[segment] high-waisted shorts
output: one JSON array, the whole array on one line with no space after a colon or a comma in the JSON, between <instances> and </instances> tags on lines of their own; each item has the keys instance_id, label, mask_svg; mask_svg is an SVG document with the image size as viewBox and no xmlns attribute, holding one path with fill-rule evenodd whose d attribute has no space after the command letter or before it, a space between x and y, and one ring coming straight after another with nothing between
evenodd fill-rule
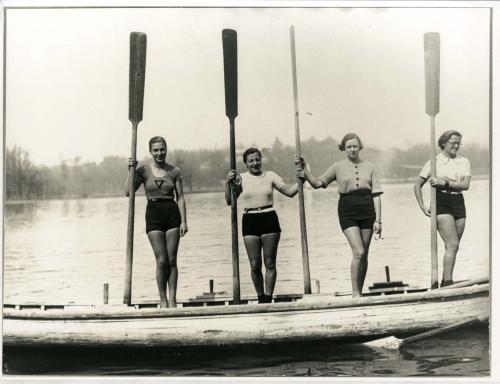
<instances>
[{"instance_id":1,"label":"high-waisted shorts","mask_svg":"<svg viewBox=\"0 0 500 384\"><path fill-rule=\"evenodd\" d=\"M370 190L360 190L358 191L340 195L338 206L338 214L340 225L343 231L348 228L355 226L361 229L372 229L376 218L373 197Z\"/></svg>"},{"instance_id":2,"label":"high-waisted shorts","mask_svg":"<svg viewBox=\"0 0 500 384\"><path fill-rule=\"evenodd\" d=\"M242 230L243 236L251 235L256 236L260 236L264 234L273 233L280 233L281 230L277 214L273 209L272 211L255 213L244 213L242 217Z\"/></svg>"},{"instance_id":3,"label":"high-waisted shorts","mask_svg":"<svg viewBox=\"0 0 500 384\"><path fill-rule=\"evenodd\" d=\"M444 214L448 214L453 216L455 220L459 219L466 218L466 210L462 193L455 194L447 193L437 190L436 193L437 215Z\"/></svg>"},{"instance_id":4,"label":"high-waisted shorts","mask_svg":"<svg viewBox=\"0 0 500 384\"><path fill-rule=\"evenodd\" d=\"M154 200L156 201L149 200L147 204L145 217L146 219L146 233L155 230L157 230L165 232L171 229L180 227L181 221L180 212L177 203L173 200Z\"/></svg>"}]
</instances>

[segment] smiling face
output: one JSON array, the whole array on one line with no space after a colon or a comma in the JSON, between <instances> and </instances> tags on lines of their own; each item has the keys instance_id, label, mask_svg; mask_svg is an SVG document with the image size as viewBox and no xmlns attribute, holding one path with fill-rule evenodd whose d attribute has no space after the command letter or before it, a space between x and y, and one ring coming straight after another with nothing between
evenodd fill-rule
<instances>
[{"instance_id":1,"label":"smiling face","mask_svg":"<svg viewBox=\"0 0 500 384\"><path fill-rule=\"evenodd\" d=\"M444 145L443 149L449 157L456 157L457 153L460 148L461 144L461 137L456 135L452 135Z\"/></svg>"},{"instance_id":2,"label":"smiling face","mask_svg":"<svg viewBox=\"0 0 500 384\"><path fill-rule=\"evenodd\" d=\"M245 163L247 168L251 174L256 175L260 175L262 171L261 170L261 158L259 154L260 153L255 152L248 155Z\"/></svg>"},{"instance_id":3,"label":"smiling face","mask_svg":"<svg viewBox=\"0 0 500 384\"><path fill-rule=\"evenodd\" d=\"M165 161L167 153L167 148L165 144L161 142L156 142L152 144L150 152L155 162L159 164L163 164Z\"/></svg>"},{"instance_id":4,"label":"smiling face","mask_svg":"<svg viewBox=\"0 0 500 384\"><path fill-rule=\"evenodd\" d=\"M357 160L359 157L360 146L358 140L354 138L355 139L350 139L345 142L344 149L349 159L353 160Z\"/></svg>"}]
</instances>

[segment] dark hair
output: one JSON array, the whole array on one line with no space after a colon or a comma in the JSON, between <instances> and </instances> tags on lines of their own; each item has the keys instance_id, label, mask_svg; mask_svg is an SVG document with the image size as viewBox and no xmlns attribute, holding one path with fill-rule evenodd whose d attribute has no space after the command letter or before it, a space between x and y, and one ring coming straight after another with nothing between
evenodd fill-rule
<instances>
[{"instance_id":1,"label":"dark hair","mask_svg":"<svg viewBox=\"0 0 500 384\"><path fill-rule=\"evenodd\" d=\"M455 130L447 130L439 137L438 141L438 145L440 149L444 149L445 143L448 142L452 135L453 136L457 136L461 138L462 138L462 134Z\"/></svg>"},{"instance_id":2,"label":"dark hair","mask_svg":"<svg viewBox=\"0 0 500 384\"><path fill-rule=\"evenodd\" d=\"M163 143L167 148L167 144L166 141L163 137L159 136L153 136L149 141L149 150L151 151L154 143Z\"/></svg>"},{"instance_id":3,"label":"dark hair","mask_svg":"<svg viewBox=\"0 0 500 384\"><path fill-rule=\"evenodd\" d=\"M257 153L258 153L260 158L262 158L261 152L256 148L251 147L247 149L246 149L243 154L243 160L245 164L247 160L247 158L250 154Z\"/></svg>"},{"instance_id":4,"label":"dark hair","mask_svg":"<svg viewBox=\"0 0 500 384\"><path fill-rule=\"evenodd\" d=\"M345 149L345 145L348 140L356 139L358 141L360 150L363 149L363 144L361 140L357 134L353 133L348 133L342 138L341 142L338 146L338 148L342 151L346 150Z\"/></svg>"}]
</instances>

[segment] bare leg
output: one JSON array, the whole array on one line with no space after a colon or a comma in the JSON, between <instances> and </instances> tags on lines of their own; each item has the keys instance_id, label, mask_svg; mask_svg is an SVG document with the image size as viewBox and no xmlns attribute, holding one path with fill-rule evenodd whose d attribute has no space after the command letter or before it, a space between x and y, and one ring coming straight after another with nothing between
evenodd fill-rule
<instances>
[{"instance_id":1,"label":"bare leg","mask_svg":"<svg viewBox=\"0 0 500 384\"><path fill-rule=\"evenodd\" d=\"M360 282L362 261L365 256L365 252L362 238L360 228L355 226L347 228L343 231L348 241L351 248L353 257L351 263L351 275L352 293L353 297L361 296L361 288L359 284Z\"/></svg>"},{"instance_id":2,"label":"bare leg","mask_svg":"<svg viewBox=\"0 0 500 384\"><path fill-rule=\"evenodd\" d=\"M250 264L251 270L251 276L254 287L258 296L262 296L264 293L264 286L262 272L262 258L261 254L262 246L262 242L260 237L251 235L246 235L248 236L244 236L244 242L247 252Z\"/></svg>"},{"instance_id":3,"label":"bare leg","mask_svg":"<svg viewBox=\"0 0 500 384\"><path fill-rule=\"evenodd\" d=\"M164 232L155 230L147 233L150 242L156 259L156 279L159 293L160 297L160 307L164 308L168 306L168 302L166 296L167 281L169 272L168 262L166 241L166 237Z\"/></svg>"},{"instance_id":4,"label":"bare leg","mask_svg":"<svg viewBox=\"0 0 500 384\"><path fill-rule=\"evenodd\" d=\"M452 215L442 214L437 216L437 225L439 233L445 244L445 253L443 259L443 281L452 281L453 277L452 276L460 241L456 222ZM462 233L465 226L465 219L463 223Z\"/></svg>"},{"instance_id":5,"label":"bare leg","mask_svg":"<svg viewBox=\"0 0 500 384\"><path fill-rule=\"evenodd\" d=\"M177 255L179 244L180 236L180 232L179 228L175 228L167 231L166 234L166 239L168 262L170 274L167 278L168 283L169 299L169 304L168 306L172 308L177 306L176 300L176 296L178 276L177 259Z\"/></svg>"},{"instance_id":6,"label":"bare leg","mask_svg":"<svg viewBox=\"0 0 500 384\"><path fill-rule=\"evenodd\" d=\"M361 271L358 284L360 289L360 294L362 291L366 276L368 268L368 258L369 250L373 233L373 229L361 229L361 234L364 247L364 256L361 263Z\"/></svg>"},{"instance_id":7,"label":"bare leg","mask_svg":"<svg viewBox=\"0 0 500 384\"><path fill-rule=\"evenodd\" d=\"M279 239L280 241L280 233L270 233L268 234L264 234L261 236L263 248L263 254L264 264L266 269L265 276L265 293L272 297L277 277L276 261Z\"/></svg>"}]
</instances>

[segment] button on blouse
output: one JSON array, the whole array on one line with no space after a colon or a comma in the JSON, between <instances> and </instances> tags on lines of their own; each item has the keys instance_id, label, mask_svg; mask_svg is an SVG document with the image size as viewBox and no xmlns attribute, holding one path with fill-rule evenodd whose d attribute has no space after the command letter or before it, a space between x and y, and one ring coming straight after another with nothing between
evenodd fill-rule
<instances>
[{"instance_id":1,"label":"button on blouse","mask_svg":"<svg viewBox=\"0 0 500 384\"><path fill-rule=\"evenodd\" d=\"M341 194L353 192L360 190L370 190L373 196L379 195L383 193L380 185L378 172L374 164L368 161L360 160L360 162L356 164L352 163L348 158L331 165L319 178L323 183L325 188L334 181L337 181L338 191Z\"/></svg>"}]
</instances>

